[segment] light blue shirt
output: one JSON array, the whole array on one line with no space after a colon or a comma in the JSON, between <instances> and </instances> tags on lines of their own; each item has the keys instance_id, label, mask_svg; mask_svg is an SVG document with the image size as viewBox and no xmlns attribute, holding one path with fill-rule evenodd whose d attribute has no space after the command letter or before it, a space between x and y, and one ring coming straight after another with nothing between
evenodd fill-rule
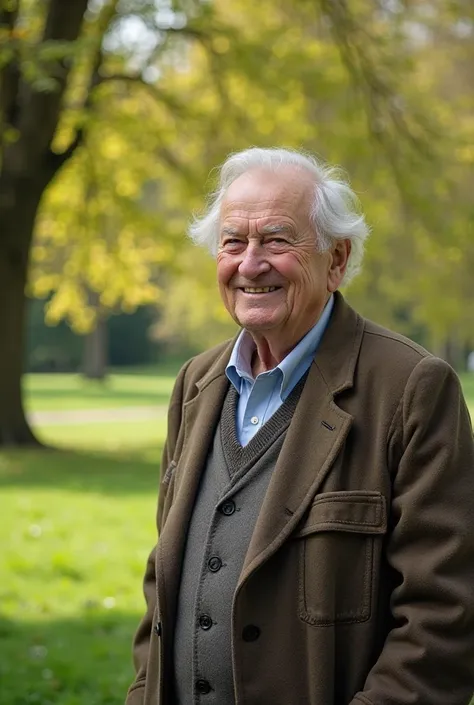
<instances>
[{"instance_id":1,"label":"light blue shirt","mask_svg":"<svg viewBox=\"0 0 474 705\"><path fill-rule=\"evenodd\" d=\"M329 321L334 305L334 297L331 295L317 323L281 362L278 366L269 371L260 374L254 379L251 362L256 346L250 334L243 329L235 344L226 371L226 375L239 394L236 422L236 432L241 445L245 446L262 426L277 410L283 403L310 366Z\"/></svg>"}]
</instances>

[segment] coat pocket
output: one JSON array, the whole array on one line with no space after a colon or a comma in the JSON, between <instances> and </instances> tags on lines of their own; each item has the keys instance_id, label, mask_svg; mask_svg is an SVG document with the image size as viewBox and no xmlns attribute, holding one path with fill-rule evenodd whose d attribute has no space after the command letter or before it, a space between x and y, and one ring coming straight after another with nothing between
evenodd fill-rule
<instances>
[{"instance_id":1,"label":"coat pocket","mask_svg":"<svg viewBox=\"0 0 474 705\"><path fill-rule=\"evenodd\" d=\"M382 541L387 529L387 522L385 498L379 492L359 491L323 493L316 498L294 537L300 541L299 554L299 618L312 625L327 626L339 623L354 623L368 620L371 614L374 583L378 578Z\"/></svg>"}]
</instances>

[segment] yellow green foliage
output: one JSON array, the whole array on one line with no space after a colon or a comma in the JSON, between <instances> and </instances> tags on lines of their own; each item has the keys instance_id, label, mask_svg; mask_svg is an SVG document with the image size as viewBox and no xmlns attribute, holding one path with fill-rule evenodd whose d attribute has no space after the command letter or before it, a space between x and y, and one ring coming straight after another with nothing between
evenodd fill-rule
<instances>
[{"instance_id":1,"label":"yellow green foliage","mask_svg":"<svg viewBox=\"0 0 474 705\"><path fill-rule=\"evenodd\" d=\"M374 231L368 245L365 272L348 292L349 298L364 312L392 326L419 326L433 345L453 335L464 342L472 340L474 301L471 274L474 265L472 185L474 110L471 70L474 53L472 12L463 4L446 0L390 3L383 11L375 0L356 0L342 17L338 13L343 3L216 0L212 3L190 4L186 22L182 11L174 28L164 29L155 49L141 62L133 46L126 50L113 25L109 31L102 69L103 83L96 88L86 112L75 107L86 90L90 48L95 36L93 17L85 26L83 43L68 94L68 106L55 140L66 145L78 123L87 126L87 142L47 191L38 221L31 273L31 291L38 297L53 292L46 314L50 323L65 317L82 333L93 325L98 296L101 308L131 310L141 303L158 302L162 313L159 336L206 345L233 331L217 299L212 262L186 241L186 224L194 211L204 208L204 196L215 184L211 170L230 152L252 145L283 145L307 149L347 169Z\"/></svg>"}]
</instances>

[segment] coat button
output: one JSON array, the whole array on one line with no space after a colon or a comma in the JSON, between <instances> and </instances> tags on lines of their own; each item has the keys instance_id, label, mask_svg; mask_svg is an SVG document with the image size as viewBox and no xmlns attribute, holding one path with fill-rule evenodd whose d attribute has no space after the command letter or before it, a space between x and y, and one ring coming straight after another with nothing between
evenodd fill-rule
<instances>
[{"instance_id":1,"label":"coat button","mask_svg":"<svg viewBox=\"0 0 474 705\"><path fill-rule=\"evenodd\" d=\"M208 681L203 679L200 679L196 681L195 686L196 692L200 694L207 694L211 691L211 687L209 682Z\"/></svg>"},{"instance_id":2,"label":"coat button","mask_svg":"<svg viewBox=\"0 0 474 705\"><path fill-rule=\"evenodd\" d=\"M155 622L154 630L157 635L157 636L161 637L162 631L162 629L161 622L157 622L156 624Z\"/></svg>"},{"instance_id":3,"label":"coat button","mask_svg":"<svg viewBox=\"0 0 474 705\"><path fill-rule=\"evenodd\" d=\"M217 572L221 569L222 565L222 562L220 558L216 556L214 556L209 559L208 564L209 570L212 572Z\"/></svg>"},{"instance_id":4,"label":"coat button","mask_svg":"<svg viewBox=\"0 0 474 705\"><path fill-rule=\"evenodd\" d=\"M248 625L244 627L242 633L242 637L245 642L251 642L255 641L259 638L260 634L260 630L257 626L253 625Z\"/></svg>"},{"instance_id":5,"label":"coat button","mask_svg":"<svg viewBox=\"0 0 474 705\"><path fill-rule=\"evenodd\" d=\"M236 511L236 507L234 501L230 500L224 502L221 507L220 510L222 514L226 516L230 516Z\"/></svg>"},{"instance_id":6,"label":"coat button","mask_svg":"<svg viewBox=\"0 0 474 705\"><path fill-rule=\"evenodd\" d=\"M200 627L204 630L208 630L212 627L213 621L212 623L212 619L209 615L205 614L199 617L199 623Z\"/></svg>"}]
</instances>

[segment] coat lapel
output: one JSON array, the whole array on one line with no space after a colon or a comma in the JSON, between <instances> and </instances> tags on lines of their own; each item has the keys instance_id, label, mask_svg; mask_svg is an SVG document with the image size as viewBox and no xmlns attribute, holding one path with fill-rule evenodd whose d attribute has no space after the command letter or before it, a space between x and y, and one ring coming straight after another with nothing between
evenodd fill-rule
<instances>
[{"instance_id":1,"label":"coat lapel","mask_svg":"<svg viewBox=\"0 0 474 705\"><path fill-rule=\"evenodd\" d=\"M341 295L337 294L332 317L309 372L304 388L288 431L253 533L239 582L239 587L253 571L280 547L296 526L309 506L340 451L351 427L352 417L338 407L335 401L336 395L352 386L356 361L359 353L363 330L363 320L344 301Z\"/></svg>"},{"instance_id":2,"label":"coat lapel","mask_svg":"<svg viewBox=\"0 0 474 705\"><path fill-rule=\"evenodd\" d=\"M177 463L173 502L167 517L158 545L159 577L158 586L160 602L173 622L187 531L199 484L220 415L228 384L225 369L233 344L233 340L224 350L208 372L197 384L198 392L196 396L184 404L183 412L184 438L183 448Z\"/></svg>"}]
</instances>

